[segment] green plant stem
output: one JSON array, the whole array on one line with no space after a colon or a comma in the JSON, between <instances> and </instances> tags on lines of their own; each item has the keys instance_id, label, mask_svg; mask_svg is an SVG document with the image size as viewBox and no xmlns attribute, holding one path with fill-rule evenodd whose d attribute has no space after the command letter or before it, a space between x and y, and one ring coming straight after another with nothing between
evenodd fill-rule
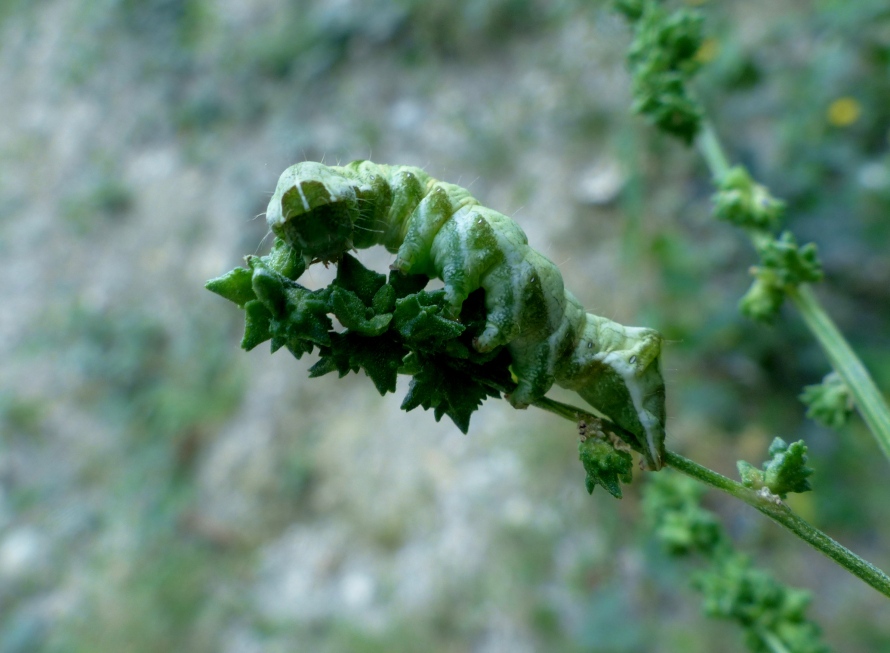
<instances>
[{"instance_id":1,"label":"green plant stem","mask_svg":"<svg viewBox=\"0 0 890 653\"><path fill-rule=\"evenodd\" d=\"M797 307L807 325L825 351L830 363L846 384L863 419L877 441L885 456L890 460L890 408L865 367L826 312L811 289L805 285L786 287L786 294ZM705 120L698 138L698 147L715 181L719 181L730 169L730 165L713 126ZM762 245L763 232L748 232L756 249Z\"/></svg>"},{"instance_id":2,"label":"green plant stem","mask_svg":"<svg viewBox=\"0 0 890 653\"><path fill-rule=\"evenodd\" d=\"M699 150L704 158L713 178L715 182L721 180L731 167L728 159L726 156L715 130L709 121L703 121L697 142Z\"/></svg>"},{"instance_id":3,"label":"green plant stem","mask_svg":"<svg viewBox=\"0 0 890 653\"><path fill-rule=\"evenodd\" d=\"M820 304L812 289L807 284L787 289L786 293L799 310L810 331L814 334L827 355L831 364L846 384L862 417L878 442L886 457L890 460L890 411L883 397L866 369Z\"/></svg>"},{"instance_id":4,"label":"green plant stem","mask_svg":"<svg viewBox=\"0 0 890 653\"><path fill-rule=\"evenodd\" d=\"M763 631L759 629L755 631L757 634L772 653L790 653L789 649L784 646L784 645L777 635L769 631Z\"/></svg>"},{"instance_id":5,"label":"green plant stem","mask_svg":"<svg viewBox=\"0 0 890 653\"><path fill-rule=\"evenodd\" d=\"M690 460L673 452L666 452L666 464L681 472L737 497L778 523L861 579L886 596L890 597L890 577L875 566L861 558L798 516L784 503L772 496L765 496Z\"/></svg>"},{"instance_id":6,"label":"green plant stem","mask_svg":"<svg viewBox=\"0 0 890 653\"><path fill-rule=\"evenodd\" d=\"M890 577L878 568L855 554L798 516L784 503L773 495L764 495L686 458L668 450L665 459L665 464L693 478L736 497L764 514L796 535L801 539L886 596L890 598ZM632 435L608 421L589 412L545 397L532 404L537 407L574 422L584 420L592 423L599 420L606 424L608 430L615 431L635 450L640 450Z\"/></svg>"}]
</instances>

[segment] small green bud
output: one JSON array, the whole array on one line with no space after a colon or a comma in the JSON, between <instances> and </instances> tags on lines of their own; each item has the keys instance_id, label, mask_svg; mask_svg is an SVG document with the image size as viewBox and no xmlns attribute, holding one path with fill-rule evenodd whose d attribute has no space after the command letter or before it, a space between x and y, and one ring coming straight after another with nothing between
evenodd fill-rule
<instances>
[{"instance_id":1,"label":"small green bud","mask_svg":"<svg viewBox=\"0 0 890 653\"><path fill-rule=\"evenodd\" d=\"M690 144L698 133L703 119L703 112L697 103L686 95L685 88L682 80L672 75L655 75L644 77L637 77L634 82L634 100L631 110L645 116L660 129L677 137L685 143Z\"/></svg>"},{"instance_id":2,"label":"small green bud","mask_svg":"<svg viewBox=\"0 0 890 653\"><path fill-rule=\"evenodd\" d=\"M587 491L591 494L597 485L604 487L612 496L620 499L622 495L619 481L623 483L630 483L632 479L632 456L626 451L616 449L610 442L598 437L584 437L579 442L579 457L586 473L585 483Z\"/></svg>"},{"instance_id":3,"label":"small green bud","mask_svg":"<svg viewBox=\"0 0 890 653\"><path fill-rule=\"evenodd\" d=\"M739 309L742 314L753 320L770 324L777 316L785 296L784 291L774 271L767 268L756 268L752 268L755 279L747 293L742 298L739 303Z\"/></svg>"},{"instance_id":4,"label":"small green bud","mask_svg":"<svg viewBox=\"0 0 890 653\"><path fill-rule=\"evenodd\" d=\"M713 197L715 217L738 226L772 230L778 225L785 207L785 203L773 197L766 187L754 181L745 168L738 166L728 171L718 182L718 191Z\"/></svg>"},{"instance_id":5,"label":"small green bud","mask_svg":"<svg viewBox=\"0 0 890 653\"><path fill-rule=\"evenodd\" d=\"M819 281L822 277L822 271L816 248L812 243L799 248L791 232L784 232L779 239L771 238L760 247L761 265L751 269L756 279L746 294L740 301L739 310L746 316L757 321L770 323L777 316L785 295L786 288L808 282Z\"/></svg>"},{"instance_id":6,"label":"small green bud","mask_svg":"<svg viewBox=\"0 0 890 653\"><path fill-rule=\"evenodd\" d=\"M848 387L836 372L831 372L818 384L806 386L799 398L808 408L806 416L817 421L830 428L838 429L846 423L853 411L854 403Z\"/></svg>"},{"instance_id":7,"label":"small green bud","mask_svg":"<svg viewBox=\"0 0 890 653\"><path fill-rule=\"evenodd\" d=\"M763 463L763 471L759 470L749 463L740 460L737 465L743 485L753 489L767 488L770 492L784 499L788 493L800 493L810 491L812 487L808 479L815 471L807 466L807 448L802 440L788 445L783 439L776 437L770 446L768 452L771 458Z\"/></svg>"},{"instance_id":8,"label":"small green bud","mask_svg":"<svg viewBox=\"0 0 890 653\"><path fill-rule=\"evenodd\" d=\"M802 283L816 282L821 280L823 276L822 269L815 244L811 243L800 247L791 233L787 231L782 233L779 239L771 239L761 250L761 262L765 267L775 270L782 285L798 285Z\"/></svg>"}]
</instances>

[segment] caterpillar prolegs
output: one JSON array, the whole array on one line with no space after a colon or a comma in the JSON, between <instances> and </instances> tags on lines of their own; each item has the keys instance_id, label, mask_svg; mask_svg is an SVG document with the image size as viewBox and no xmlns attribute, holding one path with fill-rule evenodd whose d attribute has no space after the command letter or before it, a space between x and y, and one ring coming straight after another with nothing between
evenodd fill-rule
<instances>
[{"instance_id":1,"label":"caterpillar prolegs","mask_svg":"<svg viewBox=\"0 0 890 653\"><path fill-rule=\"evenodd\" d=\"M564 288L562 275L556 265L528 245L527 237L519 225L505 215L480 205L463 187L434 179L417 167L379 165L369 161L357 161L341 167L305 161L284 171L268 206L267 221L273 232L310 261L336 261L346 250L382 245L397 256L391 267L407 274L421 274L442 279L452 316L457 316L465 299L479 287L485 290L486 327L473 344L481 352L506 344L519 385L508 398L515 407L524 407L543 396L555 384L573 391L608 418L635 435L644 452L644 463L651 470L661 469L664 458L665 386L660 370L661 335L650 328L628 327L586 312L576 298Z\"/></svg>"}]
</instances>

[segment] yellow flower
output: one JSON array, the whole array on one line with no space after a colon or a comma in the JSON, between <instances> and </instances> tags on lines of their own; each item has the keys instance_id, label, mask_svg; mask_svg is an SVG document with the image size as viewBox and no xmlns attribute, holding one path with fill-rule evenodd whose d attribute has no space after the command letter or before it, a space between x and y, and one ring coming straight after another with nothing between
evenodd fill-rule
<instances>
[{"instance_id":1,"label":"yellow flower","mask_svg":"<svg viewBox=\"0 0 890 653\"><path fill-rule=\"evenodd\" d=\"M695 60L701 63L707 63L715 59L719 51L719 42L714 38L707 38L702 43L695 55Z\"/></svg>"},{"instance_id":2,"label":"yellow flower","mask_svg":"<svg viewBox=\"0 0 890 653\"><path fill-rule=\"evenodd\" d=\"M837 99L830 104L827 110L827 119L830 124L837 127L845 127L854 123L859 119L861 112L861 105L857 100L851 97L846 96Z\"/></svg>"}]
</instances>

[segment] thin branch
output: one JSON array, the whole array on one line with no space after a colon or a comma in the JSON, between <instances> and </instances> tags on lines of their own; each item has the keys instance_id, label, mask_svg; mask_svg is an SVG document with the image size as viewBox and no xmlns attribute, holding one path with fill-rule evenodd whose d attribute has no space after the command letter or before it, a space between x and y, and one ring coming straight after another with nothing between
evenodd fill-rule
<instances>
[{"instance_id":1,"label":"thin branch","mask_svg":"<svg viewBox=\"0 0 890 653\"><path fill-rule=\"evenodd\" d=\"M874 565L866 561L801 518L775 495L760 493L669 450L665 458L666 465L717 489L721 490L743 501L795 534L801 539L886 596L890 597L890 577ZM574 422L602 420L608 430L614 431L634 449L639 452L641 448L632 435L614 424L585 410L544 397L532 405Z\"/></svg>"},{"instance_id":2,"label":"thin branch","mask_svg":"<svg viewBox=\"0 0 890 653\"><path fill-rule=\"evenodd\" d=\"M786 294L797 307L807 325L825 352L831 365L847 385L858 410L886 457L890 460L890 408L865 367L822 306L812 290L806 285L786 287ZM716 183L730 170L730 164L714 128L705 120L698 138L697 145ZM763 231L746 230L754 242L755 249L761 249L758 239L763 239Z\"/></svg>"}]
</instances>

